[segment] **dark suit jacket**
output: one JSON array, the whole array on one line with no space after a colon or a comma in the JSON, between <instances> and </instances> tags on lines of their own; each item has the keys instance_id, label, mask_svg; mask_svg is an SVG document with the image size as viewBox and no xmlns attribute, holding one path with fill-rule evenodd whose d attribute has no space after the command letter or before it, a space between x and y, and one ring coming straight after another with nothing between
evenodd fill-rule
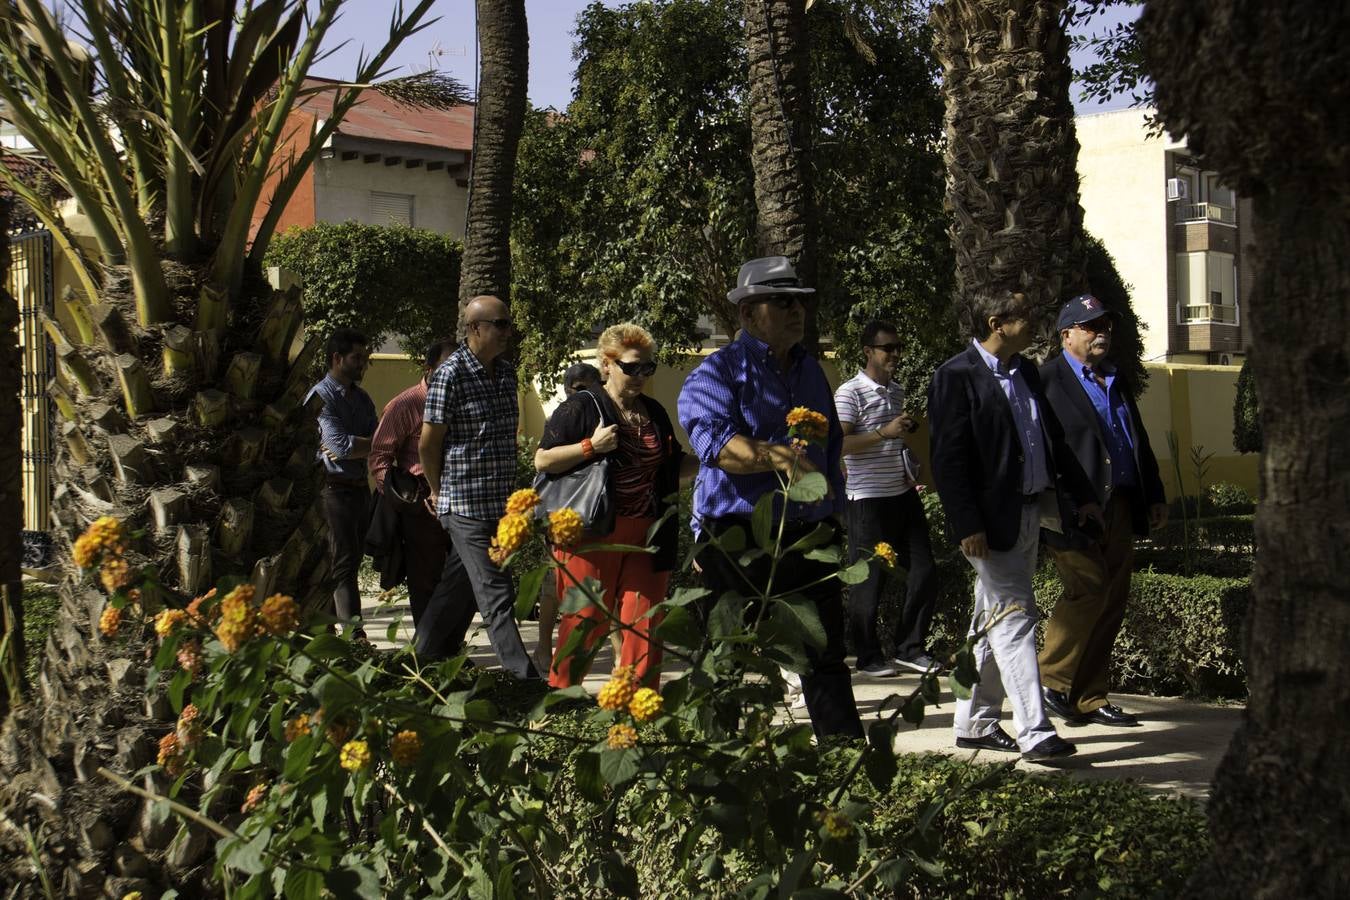
<instances>
[{"instance_id":1,"label":"dark suit jacket","mask_svg":"<svg viewBox=\"0 0 1350 900\"><path fill-rule=\"evenodd\" d=\"M1023 507L1023 453L1009 401L978 351L972 345L943 364L936 372L929 392L929 412L932 441L932 469L953 541L984 531L990 549L1006 552L1017 543ZM1052 487L1058 494L1061 519L1067 519L1080 504L1093 502L1091 487L1064 441L1061 428L1043 394L1037 368L1023 357L1019 364L1022 378L1037 400Z\"/></svg>"},{"instance_id":2,"label":"dark suit jacket","mask_svg":"<svg viewBox=\"0 0 1350 900\"><path fill-rule=\"evenodd\" d=\"M1040 372L1046 397L1063 429L1066 441L1092 486L1095 499L1104 509L1111 495L1112 465L1103 431L1104 427L1076 372L1066 362L1062 355L1057 355L1042 366ZM1131 504L1134 533L1139 536L1147 536L1149 506L1165 502L1165 493L1159 474L1159 468L1136 404L1126 390L1125 395L1134 441L1134 453L1139 482L1136 495L1140 501ZM1093 538L1076 527L1075 518L1066 521L1063 535L1047 531L1045 537L1050 546L1079 549L1088 545Z\"/></svg>"}]
</instances>

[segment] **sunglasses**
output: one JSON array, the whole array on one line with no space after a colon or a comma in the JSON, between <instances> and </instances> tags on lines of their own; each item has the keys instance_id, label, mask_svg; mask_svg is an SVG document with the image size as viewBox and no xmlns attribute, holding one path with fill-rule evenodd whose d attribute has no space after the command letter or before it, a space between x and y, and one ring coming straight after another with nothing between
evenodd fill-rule
<instances>
[{"instance_id":1,"label":"sunglasses","mask_svg":"<svg viewBox=\"0 0 1350 900\"><path fill-rule=\"evenodd\" d=\"M892 342L890 343L867 345L870 348L879 350L885 353L890 354L897 353L901 348L901 344L897 342Z\"/></svg>"},{"instance_id":2,"label":"sunglasses","mask_svg":"<svg viewBox=\"0 0 1350 900\"><path fill-rule=\"evenodd\" d=\"M800 299L798 295L788 294L779 294L777 295L772 295L753 301L757 303L769 304L780 310L785 311L791 309L794 304L798 303Z\"/></svg>"},{"instance_id":3,"label":"sunglasses","mask_svg":"<svg viewBox=\"0 0 1350 900\"><path fill-rule=\"evenodd\" d=\"M1113 324L1106 316L1086 322L1075 323L1075 327L1094 334L1109 333L1113 331Z\"/></svg>"},{"instance_id":4,"label":"sunglasses","mask_svg":"<svg viewBox=\"0 0 1350 900\"><path fill-rule=\"evenodd\" d=\"M488 319L476 320L467 324L491 324L500 330L507 330L513 328L513 321L509 318L499 318L495 319Z\"/></svg>"},{"instance_id":5,"label":"sunglasses","mask_svg":"<svg viewBox=\"0 0 1350 900\"><path fill-rule=\"evenodd\" d=\"M653 361L639 362L640 361L628 362L616 359L614 361L625 374L630 377L650 377L657 371L657 363Z\"/></svg>"}]
</instances>

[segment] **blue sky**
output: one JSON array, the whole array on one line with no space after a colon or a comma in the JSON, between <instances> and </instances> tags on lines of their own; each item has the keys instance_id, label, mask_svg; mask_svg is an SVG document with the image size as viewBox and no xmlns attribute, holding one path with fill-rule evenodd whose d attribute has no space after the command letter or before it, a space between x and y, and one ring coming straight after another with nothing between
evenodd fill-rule
<instances>
[{"instance_id":1,"label":"blue sky","mask_svg":"<svg viewBox=\"0 0 1350 900\"><path fill-rule=\"evenodd\" d=\"M576 17L588 0L525 0L531 38L529 96L533 105L564 108L570 100L574 67L572 56L573 30ZM408 40L395 56L392 64L406 72L428 69L433 65L473 87L474 0L436 0L431 13L440 20ZM379 47L387 33L392 3L387 0L353 0L346 5L339 21L333 26L329 47L347 39L347 45L317 66L316 74L338 78L350 77L355 71L357 55L363 42L371 48ZM1137 15L1137 8L1126 13L1114 10L1093 24L1093 30L1100 30L1125 15ZM1129 105L1126 97L1106 106L1079 107L1080 112L1117 108ZM621 5L617 0L605 0L606 5Z\"/></svg>"}]
</instances>

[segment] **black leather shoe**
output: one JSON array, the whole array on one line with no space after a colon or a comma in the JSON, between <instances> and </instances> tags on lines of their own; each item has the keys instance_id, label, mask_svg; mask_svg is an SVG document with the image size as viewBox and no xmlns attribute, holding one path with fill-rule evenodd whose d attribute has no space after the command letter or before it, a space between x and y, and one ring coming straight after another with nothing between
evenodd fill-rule
<instances>
[{"instance_id":1,"label":"black leather shoe","mask_svg":"<svg viewBox=\"0 0 1350 900\"><path fill-rule=\"evenodd\" d=\"M956 746L963 749L980 750L986 750L998 752L1018 752L1016 741L999 727L996 730L986 735L975 738L956 738Z\"/></svg>"},{"instance_id":2,"label":"black leather shoe","mask_svg":"<svg viewBox=\"0 0 1350 900\"><path fill-rule=\"evenodd\" d=\"M1044 705L1050 712L1071 723L1081 723L1083 716L1070 705L1067 695L1063 692L1043 687L1042 692Z\"/></svg>"},{"instance_id":3,"label":"black leather shoe","mask_svg":"<svg viewBox=\"0 0 1350 900\"><path fill-rule=\"evenodd\" d=\"M1075 745L1055 735L1046 738L1029 750L1022 753L1023 759L1032 762L1039 762L1066 757L1074 754L1077 750Z\"/></svg>"},{"instance_id":4,"label":"black leather shoe","mask_svg":"<svg viewBox=\"0 0 1350 900\"><path fill-rule=\"evenodd\" d=\"M1089 723L1117 727L1137 727L1141 724L1135 716L1126 712L1119 707L1109 703L1104 706L1081 716L1082 721Z\"/></svg>"}]
</instances>

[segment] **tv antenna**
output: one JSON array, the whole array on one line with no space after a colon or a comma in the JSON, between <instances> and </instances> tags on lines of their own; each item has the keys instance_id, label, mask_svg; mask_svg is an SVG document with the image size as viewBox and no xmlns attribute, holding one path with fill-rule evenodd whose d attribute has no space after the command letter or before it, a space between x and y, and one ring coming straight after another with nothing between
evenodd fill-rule
<instances>
[{"instance_id":1,"label":"tv antenna","mask_svg":"<svg viewBox=\"0 0 1350 900\"><path fill-rule=\"evenodd\" d=\"M439 68L439 62L442 57L468 57L468 51L464 45L457 48L445 48L438 40L428 52L429 68L434 69Z\"/></svg>"}]
</instances>

